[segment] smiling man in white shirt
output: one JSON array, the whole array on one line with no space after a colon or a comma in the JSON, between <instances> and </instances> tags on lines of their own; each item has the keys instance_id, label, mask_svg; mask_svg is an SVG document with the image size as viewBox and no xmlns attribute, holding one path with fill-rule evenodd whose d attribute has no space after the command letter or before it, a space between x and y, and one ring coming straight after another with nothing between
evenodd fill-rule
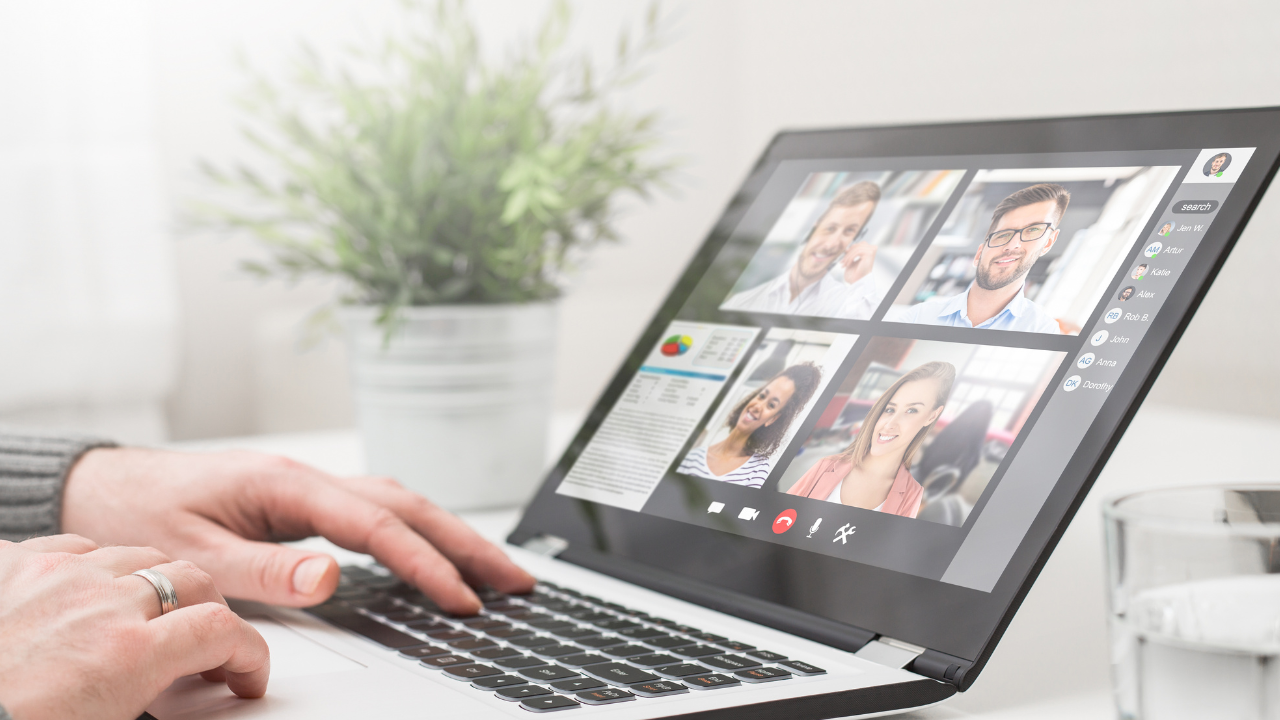
<instances>
[{"instance_id":1,"label":"smiling man in white shirt","mask_svg":"<svg viewBox=\"0 0 1280 720\"><path fill-rule=\"evenodd\" d=\"M973 259L977 276L966 291L953 297L930 299L910 307L892 309L885 320L936 325L1061 334L1062 329L1051 315L1025 295L1025 279L1035 262L1048 253L1056 242L1060 231L1059 224L1070 202L1070 194L1062 185L1042 183L1021 189L1002 200L995 209L988 232Z\"/></svg>"},{"instance_id":2,"label":"smiling man in white shirt","mask_svg":"<svg viewBox=\"0 0 1280 720\"><path fill-rule=\"evenodd\" d=\"M787 271L776 278L755 287L733 295L721 305L721 309L853 319L869 319L882 296L870 275L877 250L873 245L857 242L881 199L880 187L872 181L862 181L841 190L836 195L805 241L800 253Z\"/></svg>"}]
</instances>

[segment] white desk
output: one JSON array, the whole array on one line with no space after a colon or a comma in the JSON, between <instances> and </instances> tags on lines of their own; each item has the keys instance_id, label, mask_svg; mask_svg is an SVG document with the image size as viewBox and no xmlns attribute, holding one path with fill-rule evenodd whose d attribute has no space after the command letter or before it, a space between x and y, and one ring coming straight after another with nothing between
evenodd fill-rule
<instances>
[{"instance_id":1,"label":"white desk","mask_svg":"<svg viewBox=\"0 0 1280 720\"><path fill-rule=\"evenodd\" d=\"M1116 716L1110 697L1100 498L1147 487L1233 480L1274 480L1280 476L1265 448L1280 447L1280 422L1239 416L1213 415L1160 406L1146 406L1139 414L1036 583L974 687L941 707L899 717L938 720L954 718L1065 720L1110 720ZM179 448L195 450L239 448L284 454L337 474L357 474L361 468L361 442L354 431L267 436L181 444ZM484 535L498 541L514 526L519 511L471 512L462 516ZM577 428L577 417L557 416L552 423L552 458L556 457ZM1220 440L1211 444L1199 442L1210 437Z\"/></svg>"}]
</instances>

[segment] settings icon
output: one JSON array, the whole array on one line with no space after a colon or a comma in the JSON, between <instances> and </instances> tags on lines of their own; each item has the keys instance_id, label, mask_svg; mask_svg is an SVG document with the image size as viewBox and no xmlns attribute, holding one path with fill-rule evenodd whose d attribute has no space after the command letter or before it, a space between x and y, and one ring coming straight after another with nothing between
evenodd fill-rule
<instances>
[{"instance_id":1,"label":"settings icon","mask_svg":"<svg viewBox=\"0 0 1280 720\"><path fill-rule=\"evenodd\" d=\"M853 526L848 523L846 523L839 528L838 528L832 541L833 543L838 541L843 544L847 544L847 537L856 531L856 526Z\"/></svg>"}]
</instances>

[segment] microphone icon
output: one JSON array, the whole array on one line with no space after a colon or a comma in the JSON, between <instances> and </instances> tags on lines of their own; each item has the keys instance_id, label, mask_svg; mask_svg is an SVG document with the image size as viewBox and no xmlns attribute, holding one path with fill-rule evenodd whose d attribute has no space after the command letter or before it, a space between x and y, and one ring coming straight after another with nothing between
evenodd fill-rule
<instances>
[{"instance_id":1,"label":"microphone icon","mask_svg":"<svg viewBox=\"0 0 1280 720\"><path fill-rule=\"evenodd\" d=\"M813 533L817 531L822 521L822 518L818 518L813 524L809 530L807 537L812 538Z\"/></svg>"}]
</instances>

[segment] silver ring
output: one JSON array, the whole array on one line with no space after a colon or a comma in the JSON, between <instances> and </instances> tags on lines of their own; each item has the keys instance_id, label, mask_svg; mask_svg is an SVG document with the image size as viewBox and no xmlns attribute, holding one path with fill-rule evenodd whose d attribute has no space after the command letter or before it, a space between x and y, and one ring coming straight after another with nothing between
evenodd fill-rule
<instances>
[{"instance_id":1,"label":"silver ring","mask_svg":"<svg viewBox=\"0 0 1280 720\"><path fill-rule=\"evenodd\" d=\"M140 569L131 574L142 577L153 585L158 595L161 608L161 616L177 609L178 599L175 587L165 575L153 569Z\"/></svg>"}]
</instances>

